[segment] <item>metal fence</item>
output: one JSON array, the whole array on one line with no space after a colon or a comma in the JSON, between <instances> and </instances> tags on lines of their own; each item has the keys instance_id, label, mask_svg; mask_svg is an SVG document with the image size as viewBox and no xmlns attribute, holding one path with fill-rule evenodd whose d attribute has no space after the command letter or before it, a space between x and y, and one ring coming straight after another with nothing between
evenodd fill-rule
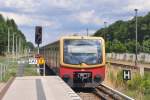
<instances>
[{"instance_id":1,"label":"metal fence","mask_svg":"<svg viewBox=\"0 0 150 100\"><path fill-rule=\"evenodd\" d=\"M135 54L127 53L120 53L122 54L116 53L107 53L106 57L107 55L107 59L121 60L126 61L130 61L134 62L135 60ZM145 63L150 63L150 54L144 53L140 53L136 56L138 57L138 61Z\"/></svg>"},{"instance_id":2,"label":"metal fence","mask_svg":"<svg viewBox=\"0 0 150 100\"><path fill-rule=\"evenodd\" d=\"M4 64L0 63L0 80L1 82L4 78L5 80L7 69L8 68L6 64Z\"/></svg>"}]
</instances>

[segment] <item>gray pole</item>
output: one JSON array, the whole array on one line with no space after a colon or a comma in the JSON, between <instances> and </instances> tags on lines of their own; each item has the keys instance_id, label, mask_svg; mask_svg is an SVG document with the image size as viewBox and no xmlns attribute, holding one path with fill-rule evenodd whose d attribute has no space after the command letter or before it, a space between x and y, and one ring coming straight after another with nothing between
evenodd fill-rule
<instances>
[{"instance_id":1,"label":"gray pole","mask_svg":"<svg viewBox=\"0 0 150 100\"><path fill-rule=\"evenodd\" d=\"M17 39L17 35L16 37L16 59L17 57L18 50Z\"/></svg>"},{"instance_id":2,"label":"gray pole","mask_svg":"<svg viewBox=\"0 0 150 100\"><path fill-rule=\"evenodd\" d=\"M39 43L38 45L38 55L39 53Z\"/></svg>"},{"instance_id":3,"label":"gray pole","mask_svg":"<svg viewBox=\"0 0 150 100\"><path fill-rule=\"evenodd\" d=\"M20 53L21 48L21 38L19 36L19 55L21 52Z\"/></svg>"},{"instance_id":4,"label":"gray pole","mask_svg":"<svg viewBox=\"0 0 150 100\"><path fill-rule=\"evenodd\" d=\"M12 46L12 53L14 58L14 32L13 34L13 46L12 44L13 48Z\"/></svg>"},{"instance_id":5,"label":"gray pole","mask_svg":"<svg viewBox=\"0 0 150 100\"><path fill-rule=\"evenodd\" d=\"M8 55L10 52L10 32L8 27Z\"/></svg>"},{"instance_id":6,"label":"gray pole","mask_svg":"<svg viewBox=\"0 0 150 100\"><path fill-rule=\"evenodd\" d=\"M20 40L20 51L22 57L23 51L23 41L21 37Z\"/></svg>"},{"instance_id":7,"label":"gray pole","mask_svg":"<svg viewBox=\"0 0 150 100\"><path fill-rule=\"evenodd\" d=\"M87 37L89 35L88 31L88 27L87 30Z\"/></svg>"},{"instance_id":8,"label":"gray pole","mask_svg":"<svg viewBox=\"0 0 150 100\"><path fill-rule=\"evenodd\" d=\"M44 68L43 66L44 70L43 72L44 76L46 75L45 70L45 62L44 64Z\"/></svg>"},{"instance_id":9,"label":"gray pole","mask_svg":"<svg viewBox=\"0 0 150 100\"><path fill-rule=\"evenodd\" d=\"M104 22L104 24L105 30L106 30L106 28L108 26L106 26L107 22ZM106 31L104 31L106 32L104 34L104 38L106 42L106 33L107 35Z\"/></svg>"},{"instance_id":10,"label":"gray pole","mask_svg":"<svg viewBox=\"0 0 150 100\"><path fill-rule=\"evenodd\" d=\"M136 30L136 49L135 52L136 50L135 55L135 67L137 67L137 13L138 9L135 9L135 14L136 24L136 28L135 26Z\"/></svg>"}]
</instances>

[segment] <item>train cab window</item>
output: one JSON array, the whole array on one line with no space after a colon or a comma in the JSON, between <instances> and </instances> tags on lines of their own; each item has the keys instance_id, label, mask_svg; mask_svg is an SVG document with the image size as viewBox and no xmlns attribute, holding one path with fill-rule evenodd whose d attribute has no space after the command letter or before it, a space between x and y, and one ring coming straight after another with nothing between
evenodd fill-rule
<instances>
[{"instance_id":1,"label":"train cab window","mask_svg":"<svg viewBox=\"0 0 150 100\"><path fill-rule=\"evenodd\" d=\"M84 40L64 40L64 63L71 64L78 64L85 63L91 65L97 64L101 64L103 59L102 59L101 55L102 57L102 52L101 45L102 47L101 40L92 40L86 39Z\"/></svg>"}]
</instances>

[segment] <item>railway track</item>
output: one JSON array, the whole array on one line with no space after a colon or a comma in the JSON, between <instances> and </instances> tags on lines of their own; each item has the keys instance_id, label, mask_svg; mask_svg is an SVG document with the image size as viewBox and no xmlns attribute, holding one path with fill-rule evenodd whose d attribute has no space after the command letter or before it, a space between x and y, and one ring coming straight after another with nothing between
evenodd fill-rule
<instances>
[{"instance_id":1,"label":"railway track","mask_svg":"<svg viewBox=\"0 0 150 100\"><path fill-rule=\"evenodd\" d=\"M111 88L105 85L101 84L99 87L95 88L95 92L94 90L93 93L100 97L102 100L135 100L132 98L127 96L122 93Z\"/></svg>"},{"instance_id":2,"label":"railway track","mask_svg":"<svg viewBox=\"0 0 150 100\"><path fill-rule=\"evenodd\" d=\"M76 93L83 99L81 100L134 100L134 99L124 94L109 87L103 84L100 85L96 88L93 89L80 92Z\"/></svg>"},{"instance_id":3,"label":"railway track","mask_svg":"<svg viewBox=\"0 0 150 100\"><path fill-rule=\"evenodd\" d=\"M92 92L84 93L86 92L80 92L82 93L77 93L82 99L83 100L101 100L99 96L98 96Z\"/></svg>"}]
</instances>

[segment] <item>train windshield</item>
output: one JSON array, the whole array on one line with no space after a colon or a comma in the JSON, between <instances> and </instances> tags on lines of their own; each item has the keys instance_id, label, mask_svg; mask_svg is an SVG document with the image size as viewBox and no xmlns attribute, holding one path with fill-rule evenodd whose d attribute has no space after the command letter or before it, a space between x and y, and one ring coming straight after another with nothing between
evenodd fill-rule
<instances>
[{"instance_id":1,"label":"train windshield","mask_svg":"<svg viewBox=\"0 0 150 100\"><path fill-rule=\"evenodd\" d=\"M64 40L64 63L69 64L79 64L83 63L91 65L96 64L101 64L102 62L102 56L101 41L99 40L90 40L84 39L86 40Z\"/></svg>"}]
</instances>

